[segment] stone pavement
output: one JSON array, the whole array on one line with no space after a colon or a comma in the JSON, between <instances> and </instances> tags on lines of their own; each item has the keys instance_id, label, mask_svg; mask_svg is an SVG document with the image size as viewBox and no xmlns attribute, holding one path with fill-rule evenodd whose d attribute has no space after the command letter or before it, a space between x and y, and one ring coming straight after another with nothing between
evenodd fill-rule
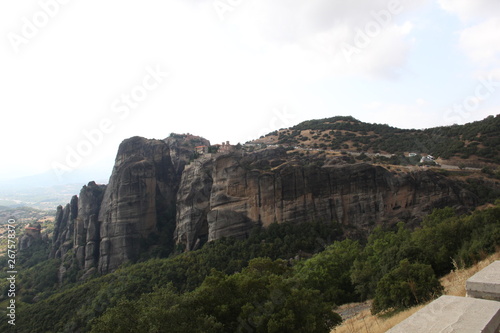
<instances>
[{"instance_id":1,"label":"stone pavement","mask_svg":"<svg viewBox=\"0 0 500 333\"><path fill-rule=\"evenodd\" d=\"M431 303L388 331L390 333L414 333L418 332L433 333L469 333L473 332L482 333L500 333L500 261L496 261L491 264L470 278L466 283L467 297L449 296L442 296Z\"/></svg>"}]
</instances>

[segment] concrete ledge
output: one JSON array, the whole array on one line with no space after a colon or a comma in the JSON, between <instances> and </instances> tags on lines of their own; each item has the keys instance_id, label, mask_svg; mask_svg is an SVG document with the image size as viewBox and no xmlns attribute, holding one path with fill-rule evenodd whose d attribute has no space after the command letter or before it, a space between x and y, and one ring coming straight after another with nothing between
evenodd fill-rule
<instances>
[{"instance_id":1,"label":"concrete ledge","mask_svg":"<svg viewBox=\"0 0 500 333\"><path fill-rule=\"evenodd\" d=\"M485 268L474 275L466 281L466 288L467 296L470 297L485 299L490 300L500 301L500 261L496 261L491 264Z\"/></svg>"},{"instance_id":2,"label":"concrete ledge","mask_svg":"<svg viewBox=\"0 0 500 333\"><path fill-rule=\"evenodd\" d=\"M471 298L452 296L442 296L391 329L386 332L395 333L413 333L417 332L434 333L469 333L473 332L492 333L497 333L500 328L500 302Z\"/></svg>"}]
</instances>

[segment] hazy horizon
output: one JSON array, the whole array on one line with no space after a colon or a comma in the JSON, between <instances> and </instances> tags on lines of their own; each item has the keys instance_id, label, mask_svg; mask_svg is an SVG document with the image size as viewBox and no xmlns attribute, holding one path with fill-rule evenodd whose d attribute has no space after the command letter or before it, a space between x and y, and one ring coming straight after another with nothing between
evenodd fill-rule
<instances>
[{"instance_id":1,"label":"hazy horizon","mask_svg":"<svg viewBox=\"0 0 500 333\"><path fill-rule=\"evenodd\" d=\"M466 1L440 0L360 0L354 3L325 0L304 1L222 0L173 1L166 3L153 0L139 3L128 0L102 2L92 1L35 0L0 4L0 25L4 38L0 46L0 84L3 94L0 105L6 116L0 136L5 162L0 165L0 181L44 173L51 170L58 179L74 170L97 169L110 174L118 146L124 139L134 136L163 139L172 132L200 135L215 143L226 141L241 143L280 128L290 127L303 121L341 115L354 117L364 122L416 129L467 123L498 114L500 78L500 2L492 0Z\"/></svg>"},{"instance_id":2,"label":"hazy horizon","mask_svg":"<svg viewBox=\"0 0 500 333\"><path fill-rule=\"evenodd\" d=\"M107 183L107 181L111 175L114 164L115 156L118 150L118 146L112 158L110 157L97 161L95 164L71 170L63 175L65 177L59 177L57 171L50 169L33 174L24 175L19 177L5 178L0 178L0 183L5 183L20 180L26 180L35 179L46 184L56 185L82 183L87 183L91 181L94 181L102 183ZM412 128L406 128L398 127L402 129L412 129L419 130L432 128L435 126L418 129ZM239 143L243 144L245 142L232 142L233 145ZM213 145L219 142L213 142L207 138ZM158 138L151 138L145 137L148 139L160 139ZM288 127L292 127L298 124L293 124ZM165 140L168 136L161 138ZM497 116L492 114L487 116ZM191 133L189 134L198 135L195 133ZM358 120L363 122L362 118ZM447 125L452 127L453 124ZM187 134L185 133L176 133L179 134ZM390 123L386 125L392 126ZM256 137L252 139L259 139Z\"/></svg>"}]
</instances>

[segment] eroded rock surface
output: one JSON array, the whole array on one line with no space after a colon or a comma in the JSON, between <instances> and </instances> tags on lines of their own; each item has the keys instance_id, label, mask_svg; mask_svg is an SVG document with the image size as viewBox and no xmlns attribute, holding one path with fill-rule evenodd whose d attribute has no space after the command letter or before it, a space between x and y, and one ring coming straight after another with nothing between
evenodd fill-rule
<instances>
[{"instance_id":1,"label":"eroded rock surface","mask_svg":"<svg viewBox=\"0 0 500 333\"><path fill-rule=\"evenodd\" d=\"M363 163L351 165L337 161L319 161L288 158L283 149L270 149L244 156L236 153L217 157L211 163L204 162L186 170L179 192L177 205L178 213L176 238L178 242L185 244L188 249L203 239L196 235L205 235L208 225L208 241L226 237L245 237L255 225L267 226L273 223L298 223L306 221L337 221L345 226L354 227L359 231L369 231L377 224L401 221L416 222L433 209L448 206L465 207L474 205L474 196L446 178L431 171L424 171L405 173L394 173L382 167Z\"/></svg>"},{"instance_id":2,"label":"eroded rock surface","mask_svg":"<svg viewBox=\"0 0 500 333\"><path fill-rule=\"evenodd\" d=\"M402 221L415 223L434 208L449 206L466 209L475 205L475 196L443 176L428 170L413 172L394 172L381 167L363 163L349 164L349 158L340 156L330 158L292 154L283 148L270 148L251 153L240 150L227 153L197 156L195 147L211 145L206 139L190 135L174 135L164 140L150 140L138 137L127 139L120 146L108 186L90 183L82 189L79 197L74 196L67 206L58 208L51 257L65 259L68 253L72 255L78 268L90 272L108 273L126 261L135 261L145 251L175 243L186 250L197 249L206 242L226 237L245 238L256 225L266 227L273 223L300 223L306 221L336 221L345 226L345 230L366 234L377 225Z\"/></svg>"}]
</instances>

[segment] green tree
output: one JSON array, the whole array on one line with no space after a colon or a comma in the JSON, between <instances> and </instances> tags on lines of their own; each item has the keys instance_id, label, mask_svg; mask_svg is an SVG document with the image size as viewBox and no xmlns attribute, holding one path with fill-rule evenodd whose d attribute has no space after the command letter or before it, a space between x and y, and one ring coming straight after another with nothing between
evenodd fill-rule
<instances>
[{"instance_id":1,"label":"green tree","mask_svg":"<svg viewBox=\"0 0 500 333\"><path fill-rule=\"evenodd\" d=\"M246 332L250 329L255 332L329 332L334 325L338 324L341 320L339 316L333 313L331 305L322 300L318 291L304 287L292 276L293 270L288 266L286 261L280 260L273 261L267 258L258 258L250 261L249 266L239 273L228 276L218 274L208 277L200 288L194 292L205 309L205 313L216 318L225 326L225 332Z\"/></svg>"},{"instance_id":2,"label":"green tree","mask_svg":"<svg viewBox=\"0 0 500 333\"><path fill-rule=\"evenodd\" d=\"M453 208L449 207L442 209L436 209L429 215L425 218L422 224L422 228L415 231L412 235L412 240L421 250L421 261L431 265L436 273L441 276L447 273L453 268L452 263L452 259L464 240L468 239L470 232L468 227L455 214Z\"/></svg>"},{"instance_id":3,"label":"green tree","mask_svg":"<svg viewBox=\"0 0 500 333\"><path fill-rule=\"evenodd\" d=\"M351 281L350 270L354 261L360 255L361 247L357 241L347 239L341 242L336 242L328 247L321 253L317 254L297 267L296 277L302 281L304 285L310 288L319 290L323 298L327 301L338 305L354 301L356 298L353 285Z\"/></svg>"},{"instance_id":4,"label":"green tree","mask_svg":"<svg viewBox=\"0 0 500 333\"><path fill-rule=\"evenodd\" d=\"M406 259L400 262L399 266L384 276L377 285L376 293L372 307L372 313L378 313L388 309L400 310L422 303L424 303L442 294L443 288L436 277L430 265L415 263L411 263Z\"/></svg>"},{"instance_id":5,"label":"green tree","mask_svg":"<svg viewBox=\"0 0 500 333\"><path fill-rule=\"evenodd\" d=\"M97 332L102 333L107 332L132 333L137 332L140 313L137 310L136 306L131 302L123 299L117 306L110 309L101 317L95 323L91 332Z\"/></svg>"},{"instance_id":6,"label":"green tree","mask_svg":"<svg viewBox=\"0 0 500 333\"><path fill-rule=\"evenodd\" d=\"M128 332L132 331L163 332L168 328L168 332L225 332L229 333L238 332L297 332L328 333L334 325L340 323L341 319L337 314L333 313L331 305L322 300L318 291L303 287L292 275L293 271L288 265L286 261L280 260L273 261L267 258L256 258L242 272L228 275L214 270L196 290L179 295L172 285L142 295L138 301L121 301L114 307L109 309L98 319L93 322L92 332Z\"/></svg>"},{"instance_id":7,"label":"green tree","mask_svg":"<svg viewBox=\"0 0 500 333\"><path fill-rule=\"evenodd\" d=\"M396 231L382 229L381 227L377 227L368 238L368 242L354 262L351 272L351 277L357 293L363 300L374 296L378 281L386 274L396 267L397 267L400 261L406 258L415 259L419 257L419 248L415 246L411 240L411 231L406 228L404 223L400 222L397 226Z\"/></svg>"}]
</instances>

